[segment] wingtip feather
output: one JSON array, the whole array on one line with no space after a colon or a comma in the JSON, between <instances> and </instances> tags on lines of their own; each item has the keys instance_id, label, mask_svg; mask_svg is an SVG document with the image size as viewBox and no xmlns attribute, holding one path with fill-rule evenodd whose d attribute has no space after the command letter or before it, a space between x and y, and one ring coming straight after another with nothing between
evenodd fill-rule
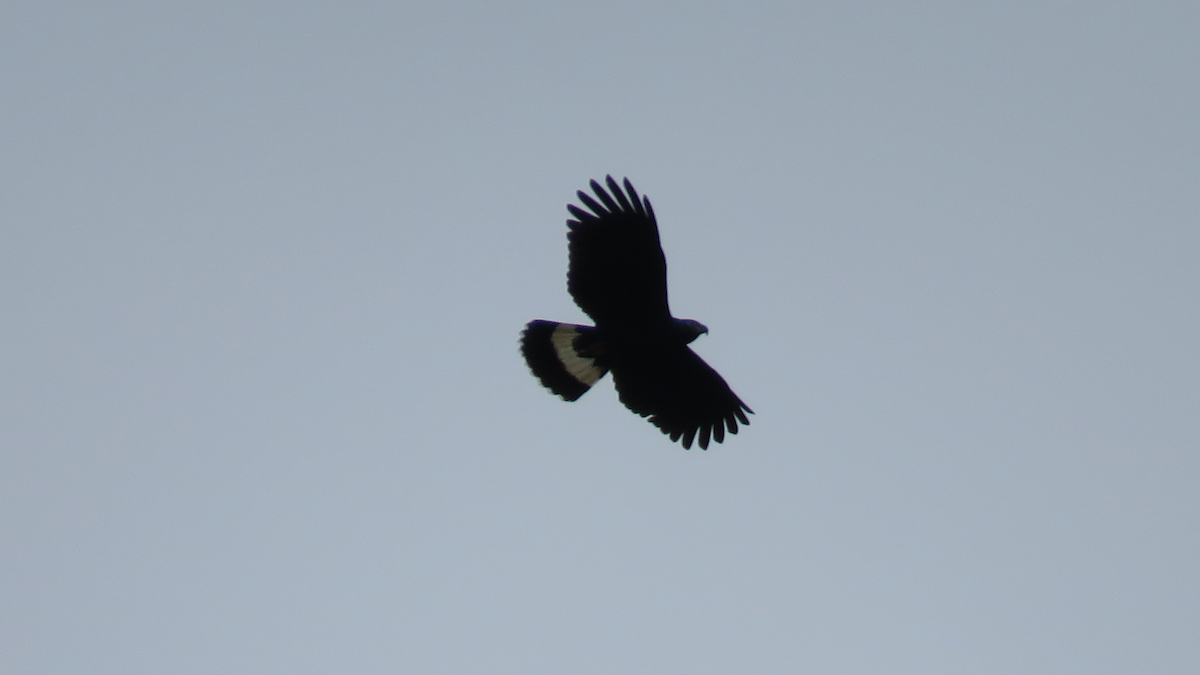
<instances>
[{"instance_id":1,"label":"wingtip feather","mask_svg":"<svg viewBox=\"0 0 1200 675\"><path fill-rule=\"evenodd\" d=\"M696 428L691 428L684 433L682 442L684 449L690 449L696 434L697 430Z\"/></svg>"}]
</instances>

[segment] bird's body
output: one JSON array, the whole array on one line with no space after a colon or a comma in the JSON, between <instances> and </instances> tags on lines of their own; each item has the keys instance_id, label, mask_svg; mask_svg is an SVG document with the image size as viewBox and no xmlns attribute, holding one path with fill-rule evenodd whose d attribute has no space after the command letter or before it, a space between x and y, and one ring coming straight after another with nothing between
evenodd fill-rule
<instances>
[{"instance_id":1,"label":"bird's body","mask_svg":"<svg viewBox=\"0 0 1200 675\"><path fill-rule=\"evenodd\" d=\"M610 370L620 399L629 409L652 422L673 440L680 440L687 449L698 435L700 448L707 449L710 438L722 443L726 430L737 434L738 422L749 424L746 412L753 412L730 389L723 378L687 346L708 328L693 320L672 318L667 301L666 262L660 243L656 220L648 198L640 198L627 178L622 187L610 175L606 181L611 194L595 180L590 183L598 201L582 191L576 194L591 212L570 204L567 208L576 219L568 221L569 258L568 289L578 305L597 323L594 327L540 320L530 321L522 335L521 348L527 363L543 385L566 400L575 401Z\"/></svg>"}]
</instances>

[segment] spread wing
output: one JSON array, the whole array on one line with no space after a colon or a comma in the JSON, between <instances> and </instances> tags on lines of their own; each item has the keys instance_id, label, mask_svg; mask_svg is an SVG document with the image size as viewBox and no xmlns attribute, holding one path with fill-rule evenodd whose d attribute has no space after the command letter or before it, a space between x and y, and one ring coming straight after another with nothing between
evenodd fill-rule
<instances>
[{"instance_id":1,"label":"spread wing","mask_svg":"<svg viewBox=\"0 0 1200 675\"><path fill-rule=\"evenodd\" d=\"M754 412L733 393L723 378L686 345L664 345L653 349L635 350L615 356L612 366L614 383L622 403L657 426L674 441L682 439L683 446L688 449L698 434L701 449L707 449L710 437L718 443L723 442L726 430L733 435L737 433L739 420L744 426L750 424L745 414Z\"/></svg>"},{"instance_id":2,"label":"spread wing","mask_svg":"<svg viewBox=\"0 0 1200 675\"><path fill-rule=\"evenodd\" d=\"M591 212L572 204L567 207L575 219L567 221L569 246L568 289L578 305L603 329L660 324L671 321L667 298L666 266L654 213L649 200L638 195L627 178L624 182L624 189L609 175L606 180L612 195L594 179L590 184L599 202L581 190L576 195Z\"/></svg>"}]
</instances>

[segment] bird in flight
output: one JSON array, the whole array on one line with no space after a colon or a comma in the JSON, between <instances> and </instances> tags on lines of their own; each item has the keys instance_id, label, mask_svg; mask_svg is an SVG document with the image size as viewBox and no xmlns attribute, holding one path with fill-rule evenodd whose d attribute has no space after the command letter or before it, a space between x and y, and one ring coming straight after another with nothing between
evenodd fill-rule
<instances>
[{"instance_id":1,"label":"bird in flight","mask_svg":"<svg viewBox=\"0 0 1200 675\"><path fill-rule=\"evenodd\" d=\"M547 389L567 401L575 401L610 370L621 402L634 413L646 418L687 450L698 437L699 447L706 450L711 439L722 443L726 433L737 434L738 424L749 425L746 413L754 413L731 389L720 375L687 346L708 328L695 320L673 318L668 307L666 264L650 199L639 195L626 177L623 188L609 175L606 188L593 179L590 183L595 198L580 190L576 194L587 210L570 203L567 208L573 218L567 221L569 248L568 290L578 306L594 320L595 327L536 319L527 324L521 336L521 351L531 371Z\"/></svg>"}]
</instances>

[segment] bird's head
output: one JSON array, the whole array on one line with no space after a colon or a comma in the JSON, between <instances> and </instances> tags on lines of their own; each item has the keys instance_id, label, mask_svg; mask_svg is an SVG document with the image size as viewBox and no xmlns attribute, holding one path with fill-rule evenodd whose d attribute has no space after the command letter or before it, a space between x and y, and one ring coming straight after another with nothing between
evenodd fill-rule
<instances>
[{"instance_id":1,"label":"bird's head","mask_svg":"<svg viewBox=\"0 0 1200 675\"><path fill-rule=\"evenodd\" d=\"M675 319L675 323L677 331L684 339L684 344L690 343L702 334L706 334L709 332L707 327L696 320L688 319Z\"/></svg>"}]
</instances>

